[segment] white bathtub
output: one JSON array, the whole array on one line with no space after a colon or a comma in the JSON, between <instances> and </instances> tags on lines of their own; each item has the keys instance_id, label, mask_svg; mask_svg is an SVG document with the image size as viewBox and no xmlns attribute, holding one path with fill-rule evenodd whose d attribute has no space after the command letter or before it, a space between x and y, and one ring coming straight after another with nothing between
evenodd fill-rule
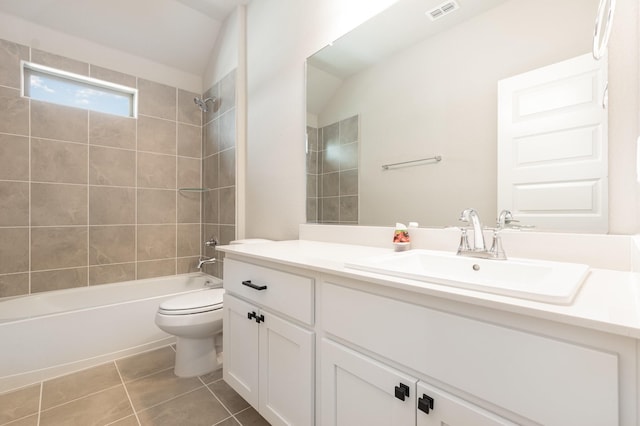
<instances>
[{"instance_id":1,"label":"white bathtub","mask_svg":"<svg viewBox=\"0 0 640 426\"><path fill-rule=\"evenodd\" d=\"M154 321L156 310L162 301L176 295L222 286L221 280L205 274L196 273L47 292L0 301L0 393L57 376L172 343L176 339L157 328Z\"/></svg>"}]
</instances>

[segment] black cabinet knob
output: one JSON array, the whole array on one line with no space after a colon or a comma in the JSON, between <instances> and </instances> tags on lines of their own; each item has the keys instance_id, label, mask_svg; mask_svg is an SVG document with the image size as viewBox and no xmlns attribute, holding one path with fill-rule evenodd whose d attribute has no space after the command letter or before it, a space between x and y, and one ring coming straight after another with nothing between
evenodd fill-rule
<instances>
[{"instance_id":1,"label":"black cabinet knob","mask_svg":"<svg viewBox=\"0 0 640 426\"><path fill-rule=\"evenodd\" d=\"M252 311L254 312L249 312L247 315L247 317L249 320L257 318L256 317L256 312Z\"/></svg>"},{"instance_id":2,"label":"black cabinet knob","mask_svg":"<svg viewBox=\"0 0 640 426\"><path fill-rule=\"evenodd\" d=\"M255 316L255 319L258 324L262 322L264 322L265 319L263 314L262 314L258 316Z\"/></svg>"},{"instance_id":3,"label":"black cabinet knob","mask_svg":"<svg viewBox=\"0 0 640 426\"><path fill-rule=\"evenodd\" d=\"M427 414L429 414L430 410L433 410L434 406L434 399L430 397L425 394L424 393L422 397L418 399L418 409L426 413Z\"/></svg>"},{"instance_id":4,"label":"black cabinet knob","mask_svg":"<svg viewBox=\"0 0 640 426\"><path fill-rule=\"evenodd\" d=\"M410 394L410 390L408 386L400 382L399 386L395 386L395 397L403 401L405 401L405 397L409 397Z\"/></svg>"}]
</instances>

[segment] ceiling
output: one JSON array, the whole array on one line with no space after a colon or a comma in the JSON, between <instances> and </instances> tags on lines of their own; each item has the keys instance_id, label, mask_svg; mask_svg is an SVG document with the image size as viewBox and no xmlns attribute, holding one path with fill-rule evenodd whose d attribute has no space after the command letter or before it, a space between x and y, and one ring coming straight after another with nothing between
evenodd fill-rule
<instances>
[{"instance_id":1,"label":"ceiling","mask_svg":"<svg viewBox=\"0 0 640 426\"><path fill-rule=\"evenodd\" d=\"M240 4L247 4L247 0L46 0L0 0L0 12L76 37L83 39L199 76L203 75L223 23L226 17Z\"/></svg>"}]
</instances>

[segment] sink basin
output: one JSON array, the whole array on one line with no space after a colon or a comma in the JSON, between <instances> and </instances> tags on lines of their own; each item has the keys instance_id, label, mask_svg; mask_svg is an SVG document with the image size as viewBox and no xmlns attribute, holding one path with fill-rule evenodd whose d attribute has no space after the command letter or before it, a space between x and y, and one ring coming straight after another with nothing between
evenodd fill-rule
<instances>
[{"instance_id":1,"label":"sink basin","mask_svg":"<svg viewBox=\"0 0 640 426\"><path fill-rule=\"evenodd\" d=\"M412 250L407 252L390 254L367 258L345 264L347 268L456 287L515 297L554 304L570 304L579 290L589 271L589 265L538 260L522 259L495 260L466 257L439 251L423 250Z\"/></svg>"}]
</instances>

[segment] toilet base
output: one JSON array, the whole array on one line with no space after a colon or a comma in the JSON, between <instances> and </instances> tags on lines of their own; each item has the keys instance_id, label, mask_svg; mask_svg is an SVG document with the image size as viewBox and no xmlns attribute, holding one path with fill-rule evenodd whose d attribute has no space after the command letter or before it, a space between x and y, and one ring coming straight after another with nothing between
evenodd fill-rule
<instances>
[{"instance_id":1,"label":"toilet base","mask_svg":"<svg viewBox=\"0 0 640 426\"><path fill-rule=\"evenodd\" d=\"M215 341L213 337L198 339L177 337L176 350L176 358L174 370L175 375L179 377L193 377L203 375L211 372L221 367L221 360L216 349Z\"/></svg>"}]
</instances>

